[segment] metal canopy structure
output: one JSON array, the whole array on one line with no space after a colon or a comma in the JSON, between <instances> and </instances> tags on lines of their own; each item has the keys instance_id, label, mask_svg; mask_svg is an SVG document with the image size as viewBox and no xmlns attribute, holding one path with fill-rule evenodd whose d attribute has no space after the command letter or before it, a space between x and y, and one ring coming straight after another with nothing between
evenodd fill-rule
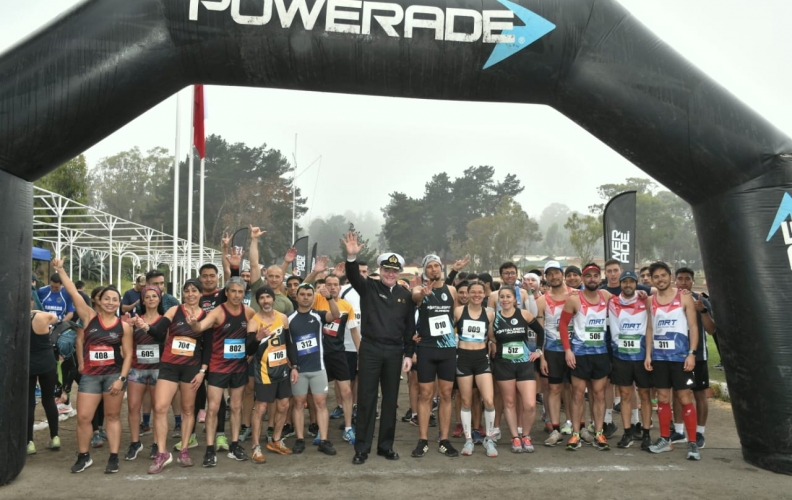
<instances>
[{"instance_id":1,"label":"metal canopy structure","mask_svg":"<svg viewBox=\"0 0 792 500\"><path fill-rule=\"evenodd\" d=\"M100 275L101 284L113 282L112 275L116 271L116 284L121 283L121 268L124 257L132 260L135 272L155 269L160 265L166 265L173 270L173 236L149 227L141 225L75 201L50 191L34 186L33 240L50 244L54 250L56 256L65 257L63 252L68 246L68 262L70 276L74 276L75 253L77 258L77 275L81 280L82 271L81 266L83 256L90 251L103 263L109 259L106 277L103 265ZM193 277L203 263L214 263L222 275L221 253L217 250L203 246L203 255L199 255L199 244L178 238L179 251L177 260L179 276L171 276L178 284L187 279L186 270L191 269ZM191 262L187 262L188 246L192 247L189 255L196 256Z\"/></svg>"}]
</instances>

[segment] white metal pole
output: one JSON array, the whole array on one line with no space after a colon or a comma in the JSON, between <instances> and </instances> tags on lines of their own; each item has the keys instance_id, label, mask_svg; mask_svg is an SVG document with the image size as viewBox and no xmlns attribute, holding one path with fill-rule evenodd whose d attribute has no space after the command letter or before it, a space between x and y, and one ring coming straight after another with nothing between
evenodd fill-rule
<instances>
[{"instance_id":1,"label":"white metal pole","mask_svg":"<svg viewBox=\"0 0 792 500\"><path fill-rule=\"evenodd\" d=\"M193 230L193 204L194 174L194 104L195 88L193 85L193 98L191 108L191 120L190 149L188 175L188 200L187 241L188 241L186 267L188 280L192 275L192 256Z\"/></svg>"},{"instance_id":2,"label":"white metal pole","mask_svg":"<svg viewBox=\"0 0 792 500\"><path fill-rule=\"evenodd\" d=\"M205 168L205 158L201 158L200 166L199 201L199 255L198 260L199 264L203 264L204 256L204 240L205 236L204 221L205 197L205 192L204 188L205 182L204 176Z\"/></svg>"},{"instance_id":3,"label":"white metal pole","mask_svg":"<svg viewBox=\"0 0 792 500\"><path fill-rule=\"evenodd\" d=\"M176 93L176 119L174 169L174 190L173 229L173 262L171 268L171 274L174 292L178 287L179 278L178 269L178 245L179 223L179 196L180 192L179 187L180 145L180 92Z\"/></svg>"},{"instance_id":4,"label":"white metal pole","mask_svg":"<svg viewBox=\"0 0 792 500\"><path fill-rule=\"evenodd\" d=\"M293 197L293 201L292 232L292 242L296 241L296 219L295 221L296 213L296 180L297 158L296 156L297 152L297 134L295 134L295 141L293 161L294 161L293 170L292 183Z\"/></svg>"}]
</instances>

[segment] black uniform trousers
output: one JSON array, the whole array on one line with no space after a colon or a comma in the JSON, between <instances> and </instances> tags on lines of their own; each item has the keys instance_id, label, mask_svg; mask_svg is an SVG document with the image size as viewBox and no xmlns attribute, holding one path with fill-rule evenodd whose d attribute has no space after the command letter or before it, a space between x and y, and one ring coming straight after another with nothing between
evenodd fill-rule
<instances>
[{"instance_id":1,"label":"black uniform trousers","mask_svg":"<svg viewBox=\"0 0 792 500\"><path fill-rule=\"evenodd\" d=\"M378 401L378 386L381 386L382 404L377 450L386 451L393 448L395 434L397 403L403 355L403 347L383 345L375 342L363 340L360 345L359 357L357 422L355 449L356 453L370 453L376 420L376 408Z\"/></svg>"}]
</instances>

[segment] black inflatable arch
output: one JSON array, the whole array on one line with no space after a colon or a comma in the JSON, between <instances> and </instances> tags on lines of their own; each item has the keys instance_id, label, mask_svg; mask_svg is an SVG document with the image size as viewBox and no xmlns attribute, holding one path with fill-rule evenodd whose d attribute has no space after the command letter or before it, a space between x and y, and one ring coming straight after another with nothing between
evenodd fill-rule
<instances>
[{"instance_id":1,"label":"black inflatable arch","mask_svg":"<svg viewBox=\"0 0 792 500\"><path fill-rule=\"evenodd\" d=\"M0 447L0 485L14 479L24 466L30 257L32 226L32 181L83 151L183 87L193 83L263 87L418 98L548 104L557 109L689 202L693 209L716 313L729 388L745 460L773 471L792 473L790 419L792 410L792 325L788 322L789 292L792 288L792 238L787 220L792 206L792 141L667 46L613 0L458 0L390 0L376 3L362 0L88 0L0 57L0 285ZM481 117L482 126L497 126L497 117Z\"/></svg>"}]
</instances>

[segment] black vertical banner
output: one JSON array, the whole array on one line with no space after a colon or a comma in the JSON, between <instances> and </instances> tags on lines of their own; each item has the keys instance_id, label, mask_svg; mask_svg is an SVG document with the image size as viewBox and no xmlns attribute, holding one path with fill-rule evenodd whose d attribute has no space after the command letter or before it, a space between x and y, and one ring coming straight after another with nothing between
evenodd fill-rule
<instances>
[{"instance_id":1,"label":"black vertical banner","mask_svg":"<svg viewBox=\"0 0 792 500\"><path fill-rule=\"evenodd\" d=\"M304 277L308 274L307 268L308 260L308 236L304 236L295 241L293 245L297 252L297 255L292 268L292 275Z\"/></svg>"},{"instance_id":2,"label":"black vertical banner","mask_svg":"<svg viewBox=\"0 0 792 500\"><path fill-rule=\"evenodd\" d=\"M636 191L627 191L616 196L609 201L605 208L603 218L603 224L605 251L605 260L612 259L620 260L622 269L634 271L636 263L635 251L636 247Z\"/></svg>"},{"instance_id":3,"label":"black vertical banner","mask_svg":"<svg viewBox=\"0 0 792 500\"><path fill-rule=\"evenodd\" d=\"M314 243L312 248L311 255L310 264L310 268L309 272L312 272L316 262L317 251L317 247L318 243Z\"/></svg>"}]
</instances>

